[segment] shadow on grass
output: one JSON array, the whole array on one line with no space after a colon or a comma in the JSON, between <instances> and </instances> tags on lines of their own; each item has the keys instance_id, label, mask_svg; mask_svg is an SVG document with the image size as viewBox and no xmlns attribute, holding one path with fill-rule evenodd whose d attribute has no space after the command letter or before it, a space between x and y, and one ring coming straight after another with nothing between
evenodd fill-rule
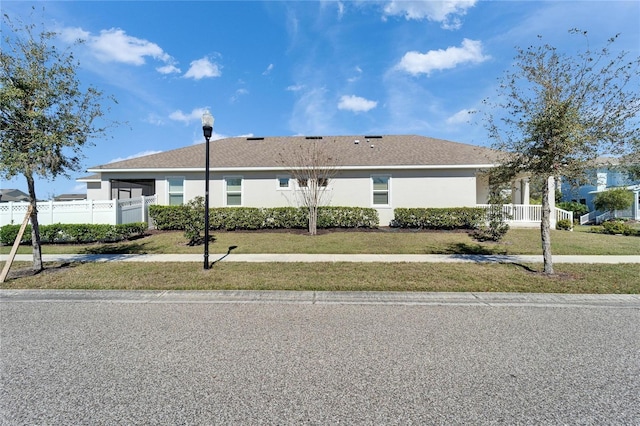
<instances>
[{"instance_id":1,"label":"shadow on grass","mask_svg":"<svg viewBox=\"0 0 640 426\"><path fill-rule=\"evenodd\" d=\"M103 244L98 246L92 247L87 247L78 254L147 254L146 243L116 243L114 244Z\"/></svg>"},{"instance_id":2,"label":"shadow on grass","mask_svg":"<svg viewBox=\"0 0 640 426\"><path fill-rule=\"evenodd\" d=\"M505 251L503 249L496 247L495 249L477 244L470 244L462 242L458 243L450 244L443 250L443 254L452 254L475 255L488 255L505 254Z\"/></svg>"},{"instance_id":3,"label":"shadow on grass","mask_svg":"<svg viewBox=\"0 0 640 426\"><path fill-rule=\"evenodd\" d=\"M79 266L82 263L78 262L65 262L61 263L47 263L43 269L38 271L34 270L30 267L20 268L14 268L10 270L7 276L7 281L13 280L21 278L30 277L38 275L44 275L59 272Z\"/></svg>"}]
</instances>

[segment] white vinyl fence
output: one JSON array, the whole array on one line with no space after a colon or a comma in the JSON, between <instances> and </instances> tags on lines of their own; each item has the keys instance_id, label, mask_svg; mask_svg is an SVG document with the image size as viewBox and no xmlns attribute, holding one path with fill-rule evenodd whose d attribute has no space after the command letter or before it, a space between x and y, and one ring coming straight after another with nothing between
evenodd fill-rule
<instances>
[{"instance_id":1,"label":"white vinyl fence","mask_svg":"<svg viewBox=\"0 0 640 426\"><path fill-rule=\"evenodd\" d=\"M39 225L48 225L57 223L100 224L122 224L140 222L149 222L148 211L148 206L156 203L156 196L118 200L85 200L60 202L56 201L46 201L37 203ZM11 224L21 224L29 206L29 202L9 202L0 204L0 226Z\"/></svg>"}]
</instances>

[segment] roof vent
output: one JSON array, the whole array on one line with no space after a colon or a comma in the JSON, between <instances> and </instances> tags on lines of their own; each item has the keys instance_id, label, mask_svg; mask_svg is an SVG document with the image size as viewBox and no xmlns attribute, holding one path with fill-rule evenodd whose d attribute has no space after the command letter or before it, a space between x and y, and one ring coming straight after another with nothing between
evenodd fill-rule
<instances>
[{"instance_id":1,"label":"roof vent","mask_svg":"<svg viewBox=\"0 0 640 426\"><path fill-rule=\"evenodd\" d=\"M369 136L364 136L366 140L367 139L380 139L384 136L376 135L367 135Z\"/></svg>"},{"instance_id":2,"label":"roof vent","mask_svg":"<svg viewBox=\"0 0 640 426\"><path fill-rule=\"evenodd\" d=\"M251 141L264 140L264 137L247 137L246 139L247 141Z\"/></svg>"},{"instance_id":3,"label":"roof vent","mask_svg":"<svg viewBox=\"0 0 640 426\"><path fill-rule=\"evenodd\" d=\"M321 136L306 136L305 139L310 140L320 140L324 138Z\"/></svg>"},{"instance_id":4,"label":"roof vent","mask_svg":"<svg viewBox=\"0 0 640 426\"><path fill-rule=\"evenodd\" d=\"M354 144L359 144L360 142L360 140L359 139L355 139L354 142Z\"/></svg>"}]
</instances>

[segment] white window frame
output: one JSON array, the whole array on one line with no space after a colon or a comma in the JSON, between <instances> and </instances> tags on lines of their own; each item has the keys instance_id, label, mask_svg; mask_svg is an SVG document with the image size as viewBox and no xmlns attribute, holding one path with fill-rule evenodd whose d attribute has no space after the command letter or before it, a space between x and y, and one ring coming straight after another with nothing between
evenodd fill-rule
<instances>
[{"instance_id":1,"label":"white window frame","mask_svg":"<svg viewBox=\"0 0 640 426\"><path fill-rule=\"evenodd\" d=\"M392 206L391 193L392 195L392 178L390 174L374 174L370 176L370 186L371 206L375 208L388 208ZM375 204L375 192L382 192L380 191L376 191L374 187L374 178L387 178L387 188L386 192L387 194L387 204Z\"/></svg>"},{"instance_id":2,"label":"white window frame","mask_svg":"<svg viewBox=\"0 0 640 426\"><path fill-rule=\"evenodd\" d=\"M288 191L292 189L292 182L293 180L290 175L277 175L276 178L276 189L279 191ZM287 179L288 181L288 185L289 186L285 187L280 186L280 180L283 179Z\"/></svg>"},{"instance_id":3,"label":"white window frame","mask_svg":"<svg viewBox=\"0 0 640 426\"><path fill-rule=\"evenodd\" d=\"M182 180L182 205L184 205L186 200L185 187L185 176L166 176L165 178L166 188L166 192L165 190L166 195L167 205L171 205L171 195L180 193L176 192L172 192L170 189L171 183L170 185L170 180Z\"/></svg>"},{"instance_id":4,"label":"white window frame","mask_svg":"<svg viewBox=\"0 0 640 426\"><path fill-rule=\"evenodd\" d=\"M244 206L244 180L243 176L239 175L230 175L228 176L223 176L224 186L223 197L224 197L223 201L223 205L227 207L240 207ZM228 205L228 180L231 179L240 179L240 192L239 190L241 204L237 205ZM232 191L231 194L237 194L237 191Z\"/></svg>"}]
</instances>

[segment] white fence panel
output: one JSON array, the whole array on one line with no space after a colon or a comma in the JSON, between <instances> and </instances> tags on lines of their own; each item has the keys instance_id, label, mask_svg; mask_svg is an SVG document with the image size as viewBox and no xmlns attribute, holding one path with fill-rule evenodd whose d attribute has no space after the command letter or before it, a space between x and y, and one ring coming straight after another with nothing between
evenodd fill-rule
<instances>
[{"instance_id":1,"label":"white fence panel","mask_svg":"<svg viewBox=\"0 0 640 426\"><path fill-rule=\"evenodd\" d=\"M45 225L60 223L107 224L116 224L148 221L148 206L156 202L156 196L122 200L84 200L63 202L47 201L37 203L39 225ZM21 223L27 211L29 203L25 202L11 202L7 203L0 203L0 226L11 224Z\"/></svg>"}]
</instances>

